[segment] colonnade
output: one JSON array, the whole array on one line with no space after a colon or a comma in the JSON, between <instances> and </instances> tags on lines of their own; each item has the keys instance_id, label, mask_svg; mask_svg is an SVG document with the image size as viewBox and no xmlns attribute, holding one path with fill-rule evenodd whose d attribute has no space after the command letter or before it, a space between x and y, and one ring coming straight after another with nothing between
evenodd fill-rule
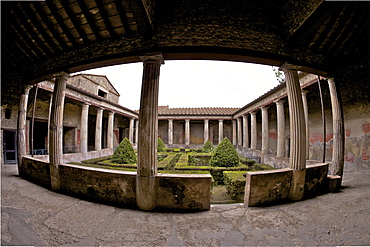
<instances>
[{"instance_id":1,"label":"colonnade","mask_svg":"<svg viewBox=\"0 0 370 247\"><path fill-rule=\"evenodd\" d=\"M164 61L161 54L152 54L140 57L144 65L143 70L142 88L138 129L136 136L138 143L138 164L136 184L136 195L138 207L143 210L150 210L154 208L156 202L155 179L157 172L157 156L158 118L158 93L160 68ZM307 94L302 94L298 78L298 67L290 64L285 64L280 68L285 72L290 120L290 159L289 168L293 170L292 184L289 197L293 200L301 200L304 191L307 145L307 121L304 104L306 101L301 97ZM63 112L66 82L69 74L59 72L56 76L50 118L50 171L51 183L53 190L58 190L60 186L59 181L59 165L63 163L62 148ZM332 96L334 139L333 162L335 175L342 175L343 169L343 120L340 109L340 104L337 98L334 81L329 79L330 92ZM249 143L247 114L233 122L233 143L247 147ZM282 146L285 128L284 101L280 100L275 102L277 109L278 139L278 156L283 156ZM25 113L28 90L21 98L19 114L18 133L19 140L24 140ZM268 152L268 120L267 107L262 107L262 152ZM89 105L84 104L82 108L82 124L81 128L83 144L81 144L85 152L87 145L87 118ZM257 149L257 131L256 110L249 113L251 117L251 132L250 148ZM104 109L97 109L96 149L100 149L98 140L101 136L101 121ZM190 125L190 119L185 119L185 142L189 145ZM113 135L114 112L109 114L109 132ZM173 142L173 120L169 120L169 143ZM209 132L209 121L204 119L204 128L205 142L208 138ZM223 140L223 120L219 119L219 143ZM129 139L133 139L133 129L134 121L131 119ZM19 145L20 160L25 154L23 146ZM112 136L108 135L108 147L112 147Z\"/></svg>"}]
</instances>

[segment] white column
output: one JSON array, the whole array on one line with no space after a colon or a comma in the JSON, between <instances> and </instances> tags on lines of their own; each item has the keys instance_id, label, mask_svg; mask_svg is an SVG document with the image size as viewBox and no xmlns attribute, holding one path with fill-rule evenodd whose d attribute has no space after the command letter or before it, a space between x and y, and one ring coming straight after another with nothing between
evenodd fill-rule
<instances>
[{"instance_id":1,"label":"white column","mask_svg":"<svg viewBox=\"0 0 370 247\"><path fill-rule=\"evenodd\" d=\"M185 119L185 145L189 145L190 143L190 119Z\"/></svg>"},{"instance_id":2,"label":"white column","mask_svg":"<svg viewBox=\"0 0 370 247\"><path fill-rule=\"evenodd\" d=\"M209 140L209 121L210 120L206 119L204 121L204 143L208 142L206 141Z\"/></svg>"},{"instance_id":3,"label":"white column","mask_svg":"<svg viewBox=\"0 0 370 247\"><path fill-rule=\"evenodd\" d=\"M232 144L235 145L237 144L237 139L236 141L237 135L236 124L236 120L231 120L232 122Z\"/></svg>"},{"instance_id":4,"label":"white column","mask_svg":"<svg viewBox=\"0 0 370 247\"><path fill-rule=\"evenodd\" d=\"M330 93L332 109L333 125L333 145L332 162L330 168L330 174L335 175L343 176L344 156L344 122L341 107L340 101L339 101L336 87L335 82L333 78L328 78L329 89Z\"/></svg>"},{"instance_id":5,"label":"white column","mask_svg":"<svg viewBox=\"0 0 370 247\"><path fill-rule=\"evenodd\" d=\"M262 114L262 144L261 153L264 154L268 154L269 138L269 132L268 115L268 108L269 107L265 106L261 108Z\"/></svg>"},{"instance_id":6,"label":"white column","mask_svg":"<svg viewBox=\"0 0 370 247\"><path fill-rule=\"evenodd\" d=\"M101 108L97 108L96 124L95 133L95 151L97 151L101 150L101 145L102 139L101 141L102 133L102 127L103 109Z\"/></svg>"},{"instance_id":7,"label":"white column","mask_svg":"<svg viewBox=\"0 0 370 247\"><path fill-rule=\"evenodd\" d=\"M26 126L27 108L29 92L32 87L31 85L28 85L24 87L24 92L20 97L19 109L18 113L17 134L17 144L18 142L17 149L18 169L18 173L21 177L23 174L23 167L22 158L27 155Z\"/></svg>"},{"instance_id":8,"label":"white column","mask_svg":"<svg viewBox=\"0 0 370 247\"><path fill-rule=\"evenodd\" d=\"M247 115L243 115L243 147L248 148L249 146L249 135L248 130L249 132L248 127L248 117Z\"/></svg>"},{"instance_id":9,"label":"white column","mask_svg":"<svg viewBox=\"0 0 370 247\"><path fill-rule=\"evenodd\" d=\"M275 101L277 109L277 155L279 157L284 157L285 155L285 121L284 108L284 104L285 100L278 100L276 101Z\"/></svg>"},{"instance_id":10,"label":"white column","mask_svg":"<svg viewBox=\"0 0 370 247\"><path fill-rule=\"evenodd\" d=\"M242 126L241 122L242 118L239 117L237 120L237 144L238 146L242 146L242 129L241 125Z\"/></svg>"},{"instance_id":11,"label":"white column","mask_svg":"<svg viewBox=\"0 0 370 247\"><path fill-rule=\"evenodd\" d=\"M51 110L50 128L49 137L50 142L49 143L50 176L51 180L51 186L53 190L60 190L59 168L59 164L63 164L63 121L64 105L66 85L67 79L69 76L69 74L62 72L55 75L55 80L53 94L53 98Z\"/></svg>"},{"instance_id":12,"label":"white column","mask_svg":"<svg viewBox=\"0 0 370 247\"><path fill-rule=\"evenodd\" d=\"M219 120L219 133L218 144L220 144L223 139L223 120Z\"/></svg>"},{"instance_id":13,"label":"white column","mask_svg":"<svg viewBox=\"0 0 370 247\"><path fill-rule=\"evenodd\" d=\"M306 160L306 132L304 112L303 108L302 95L298 77L298 67L290 64L285 63L281 68L285 74L289 108L290 126L290 167L293 171L293 175L291 185L289 197L292 200L298 200L302 199L304 192Z\"/></svg>"},{"instance_id":14,"label":"white column","mask_svg":"<svg viewBox=\"0 0 370 247\"><path fill-rule=\"evenodd\" d=\"M309 135L308 112L307 95L308 91L304 90L302 90L302 99L304 114L305 119L306 135L306 160L310 159L309 158L309 146L310 148L309 139Z\"/></svg>"},{"instance_id":15,"label":"white column","mask_svg":"<svg viewBox=\"0 0 370 247\"><path fill-rule=\"evenodd\" d=\"M134 127L134 118L130 118L129 127L129 140L131 144L133 143Z\"/></svg>"},{"instance_id":16,"label":"white column","mask_svg":"<svg viewBox=\"0 0 370 247\"><path fill-rule=\"evenodd\" d=\"M250 113L251 115L251 149L257 149L257 124L256 113L258 112L252 112Z\"/></svg>"},{"instance_id":17,"label":"white column","mask_svg":"<svg viewBox=\"0 0 370 247\"><path fill-rule=\"evenodd\" d=\"M136 200L138 207L142 210L153 210L156 206L156 200L155 177L157 173L157 154L158 132L158 101L159 83L160 67L164 62L162 54L151 54L153 55L141 56L140 58L143 62L143 72L141 96L140 104L139 119L138 152L138 163L136 185Z\"/></svg>"},{"instance_id":18,"label":"white column","mask_svg":"<svg viewBox=\"0 0 370 247\"><path fill-rule=\"evenodd\" d=\"M138 140L139 126L139 121L137 118L136 122L136 126L135 137L135 144L138 145Z\"/></svg>"},{"instance_id":19,"label":"white column","mask_svg":"<svg viewBox=\"0 0 370 247\"><path fill-rule=\"evenodd\" d=\"M172 145L173 143L173 119L168 119L168 144Z\"/></svg>"},{"instance_id":20,"label":"white column","mask_svg":"<svg viewBox=\"0 0 370 247\"><path fill-rule=\"evenodd\" d=\"M89 104L83 103L82 107L81 118L81 126L80 137L81 153L86 153L88 150L88 120Z\"/></svg>"},{"instance_id":21,"label":"white column","mask_svg":"<svg viewBox=\"0 0 370 247\"><path fill-rule=\"evenodd\" d=\"M114 126L114 112L109 112L108 114L108 118L107 139L107 148L109 148L113 149L114 144L113 140L114 132L113 130Z\"/></svg>"}]
</instances>

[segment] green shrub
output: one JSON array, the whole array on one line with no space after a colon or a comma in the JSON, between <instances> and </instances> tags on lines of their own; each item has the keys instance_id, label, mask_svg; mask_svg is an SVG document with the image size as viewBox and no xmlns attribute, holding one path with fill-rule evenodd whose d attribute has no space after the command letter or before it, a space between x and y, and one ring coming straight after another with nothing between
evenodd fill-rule
<instances>
[{"instance_id":1,"label":"green shrub","mask_svg":"<svg viewBox=\"0 0 370 247\"><path fill-rule=\"evenodd\" d=\"M137 163L137 159L134 148L132 146L128 138L124 138L114 152L114 153L111 160L113 162L111 163L124 164L133 164Z\"/></svg>"},{"instance_id":2,"label":"green shrub","mask_svg":"<svg viewBox=\"0 0 370 247\"><path fill-rule=\"evenodd\" d=\"M206 153L210 153L214 151L214 147L210 140L207 140L202 149L202 152Z\"/></svg>"},{"instance_id":3,"label":"green shrub","mask_svg":"<svg viewBox=\"0 0 370 247\"><path fill-rule=\"evenodd\" d=\"M166 148L165 145L163 141L160 137L158 137L157 152L166 152Z\"/></svg>"},{"instance_id":4,"label":"green shrub","mask_svg":"<svg viewBox=\"0 0 370 247\"><path fill-rule=\"evenodd\" d=\"M224 178L224 183L226 184L226 188L228 193L233 200L237 200L239 201L244 200L245 189L246 179L244 175L246 174L246 171L225 171L223 172Z\"/></svg>"},{"instance_id":5,"label":"green shrub","mask_svg":"<svg viewBox=\"0 0 370 247\"><path fill-rule=\"evenodd\" d=\"M210 161L210 165L214 167L235 167L239 165L239 159L237 151L226 136L218 146L212 155Z\"/></svg>"}]
</instances>

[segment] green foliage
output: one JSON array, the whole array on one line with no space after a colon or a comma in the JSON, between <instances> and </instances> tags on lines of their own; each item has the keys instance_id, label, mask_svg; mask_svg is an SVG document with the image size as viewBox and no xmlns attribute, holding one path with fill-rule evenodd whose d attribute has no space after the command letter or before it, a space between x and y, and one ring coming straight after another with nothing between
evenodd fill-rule
<instances>
[{"instance_id":1,"label":"green foliage","mask_svg":"<svg viewBox=\"0 0 370 247\"><path fill-rule=\"evenodd\" d=\"M280 84L285 83L285 77L284 73L280 71L278 67L272 67L272 69L274 72L277 80Z\"/></svg>"},{"instance_id":2,"label":"green foliage","mask_svg":"<svg viewBox=\"0 0 370 247\"><path fill-rule=\"evenodd\" d=\"M90 159L81 161L81 163L90 164L98 164L96 163L111 159L112 157L112 155L108 155L110 156L106 156Z\"/></svg>"},{"instance_id":3,"label":"green foliage","mask_svg":"<svg viewBox=\"0 0 370 247\"><path fill-rule=\"evenodd\" d=\"M202 149L202 152L206 153L210 153L214 151L214 147L210 140L207 140L207 141L204 145Z\"/></svg>"},{"instance_id":4,"label":"green foliage","mask_svg":"<svg viewBox=\"0 0 370 247\"><path fill-rule=\"evenodd\" d=\"M233 200L242 200L244 199L245 189L246 179L244 175L247 173L244 171L224 171L224 183L226 184L226 188L228 193Z\"/></svg>"},{"instance_id":5,"label":"green foliage","mask_svg":"<svg viewBox=\"0 0 370 247\"><path fill-rule=\"evenodd\" d=\"M166 152L166 148L164 143L162 139L159 137L158 138L157 152Z\"/></svg>"},{"instance_id":6,"label":"green foliage","mask_svg":"<svg viewBox=\"0 0 370 247\"><path fill-rule=\"evenodd\" d=\"M114 152L114 153L111 160L113 163L122 164L133 164L137 163L137 159L134 148L132 146L128 138L124 138Z\"/></svg>"},{"instance_id":7,"label":"green foliage","mask_svg":"<svg viewBox=\"0 0 370 247\"><path fill-rule=\"evenodd\" d=\"M212 155L211 159L210 160L210 165L214 167L235 167L239 165L239 159L238 154L236 150L229 140L226 136L218 146Z\"/></svg>"}]
</instances>

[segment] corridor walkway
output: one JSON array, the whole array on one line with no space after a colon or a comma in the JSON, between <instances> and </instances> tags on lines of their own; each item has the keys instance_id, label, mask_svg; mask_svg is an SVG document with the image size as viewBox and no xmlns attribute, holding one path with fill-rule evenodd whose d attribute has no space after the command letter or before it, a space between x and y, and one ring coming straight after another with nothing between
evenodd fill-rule
<instances>
[{"instance_id":1,"label":"corridor walkway","mask_svg":"<svg viewBox=\"0 0 370 247\"><path fill-rule=\"evenodd\" d=\"M16 166L2 166L1 195L1 245L37 245L92 246L96 245L135 246L249 246L260 245L264 246L319 245L370 245L370 172L345 173L343 183L344 187L341 192L323 195L312 199L294 203L269 207L244 208L242 204L226 205L214 205L210 211L195 213L152 213L113 207L89 202L53 192L22 179L17 176Z\"/></svg>"}]
</instances>

